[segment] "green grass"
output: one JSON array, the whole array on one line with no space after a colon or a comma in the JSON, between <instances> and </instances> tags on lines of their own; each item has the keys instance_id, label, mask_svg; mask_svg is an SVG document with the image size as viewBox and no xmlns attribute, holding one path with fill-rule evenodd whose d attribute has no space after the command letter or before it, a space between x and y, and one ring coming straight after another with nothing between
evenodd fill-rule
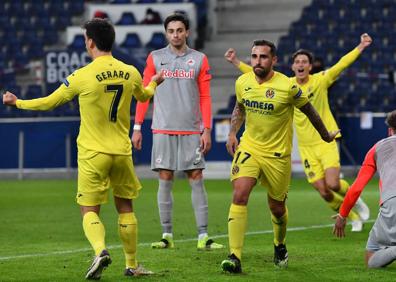
<instances>
[{"instance_id":1,"label":"green grass","mask_svg":"<svg viewBox=\"0 0 396 282\"><path fill-rule=\"evenodd\" d=\"M140 198L135 201L135 209L139 222L139 260L147 268L156 272L154 276L136 278L140 280L172 281L284 281L391 281L396 273L396 268L392 265L382 270L366 270L363 259L366 241L372 222L366 224L362 233L351 233L348 226L347 238L341 240L336 238L331 234L332 212L314 189L309 186L305 180L293 180L288 200L289 214L289 231L287 237L287 244L289 252L289 268L285 270L275 269L272 262L273 250L270 217L264 188L257 186L250 197L248 230L243 251L243 274L235 276L224 274L220 271L220 262L228 255L228 249L209 252L196 251L196 229L191 205L190 190L186 180L177 180L174 189L174 234L177 248L170 250L151 250L148 243L160 239L161 232L156 201L157 180L142 180L143 188ZM0 281L82 281L93 254L87 241L84 236L78 207L74 201L76 186L76 181L0 181ZM206 185L209 197L209 235L216 235L219 243L228 244L227 233L227 218L232 192L230 182L223 180L207 180ZM104 273L101 281L126 281L122 274L124 261L117 232L117 215L111 200L101 211L101 217L106 227L106 241L112 255L113 263ZM362 195L371 208L371 218L375 218L378 210L378 193L377 182L373 180ZM298 227L305 227L298 231Z\"/></svg>"}]
</instances>

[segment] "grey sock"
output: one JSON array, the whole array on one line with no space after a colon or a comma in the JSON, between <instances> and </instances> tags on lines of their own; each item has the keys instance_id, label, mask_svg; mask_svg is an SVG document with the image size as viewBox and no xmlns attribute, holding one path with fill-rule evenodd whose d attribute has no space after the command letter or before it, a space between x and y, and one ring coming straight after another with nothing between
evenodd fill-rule
<instances>
[{"instance_id":1,"label":"grey sock","mask_svg":"<svg viewBox=\"0 0 396 282\"><path fill-rule=\"evenodd\" d=\"M159 179L159 186L158 190L157 199L159 211L161 226L162 224L163 233L172 233L172 215L173 201L172 190L173 180L167 181L169 180L165 180Z\"/></svg>"},{"instance_id":2,"label":"grey sock","mask_svg":"<svg viewBox=\"0 0 396 282\"><path fill-rule=\"evenodd\" d=\"M375 252L371 257L368 262L368 267L371 268L375 268L384 267L393 262L396 258L396 246L392 246L385 249L381 249Z\"/></svg>"},{"instance_id":3,"label":"grey sock","mask_svg":"<svg viewBox=\"0 0 396 282\"><path fill-rule=\"evenodd\" d=\"M207 194L203 182L203 178L198 180L189 180L192 191L191 198L196 220L196 224L198 229L198 234L207 233L208 217L208 205Z\"/></svg>"}]
</instances>

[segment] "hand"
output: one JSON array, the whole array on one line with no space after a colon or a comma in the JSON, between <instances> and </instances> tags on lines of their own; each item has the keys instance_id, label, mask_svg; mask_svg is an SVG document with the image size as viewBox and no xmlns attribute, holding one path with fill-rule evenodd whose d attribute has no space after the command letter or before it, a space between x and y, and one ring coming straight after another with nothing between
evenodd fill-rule
<instances>
[{"instance_id":1,"label":"hand","mask_svg":"<svg viewBox=\"0 0 396 282\"><path fill-rule=\"evenodd\" d=\"M339 133L341 130L339 129L335 131L329 131L327 136L324 138L322 137L323 140L328 143L332 142Z\"/></svg>"},{"instance_id":2,"label":"hand","mask_svg":"<svg viewBox=\"0 0 396 282\"><path fill-rule=\"evenodd\" d=\"M200 145L201 151L204 155L205 154L211 149L211 129L207 128L205 128L201 136L200 141Z\"/></svg>"},{"instance_id":3,"label":"hand","mask_svg":"<svg viewBox=\"0 0 396 282\"><path fill-rule=\"evenodd\" d=\"M363 33L365 34L362 34L360 38L361 40L360 45L359 43L358 47L361 52L363 50L370 45L371 45L372 41L372 39L367 33Z\"/></svg>"},{"instance_id":4,"label":"hand","mask_svg":"<svg viewBox=\"0 0 396 282\"><path fill-rule=\"evenodd\" d=\"M236 66L237 67L239 66L240 62L236 54L236 52L233 48L229 48L224 55L225 59L229 62Z\"/></svg>"},{"instance_id":5,"label":"hand","mask_svg":"<svg viewBox=\"0 0 396 282\"><path fill-rule=\"evenodd\" d=\"M12 93L8 91L4 94L3 95L3 103L4 105L15 106L16 104L17 99L16 95L15 95Z\"/></svg>"},{"instance_id":6,"label":"hand","mask_svg":"<svg viewBox=\"0 0 396 282\"><path fill-rule=\"evenodd\" d=\"M227 152L233 157L238 146L238 139L237 139L235 134L229 134L229 136L226 144Z\"/></svg>"},{"instance_id":7,"label":"hand","mask_svg":"<svg viewBox=\"0 0 396 282\"><path fill-rule=\"evenodd\" d=\"M159 72L152 76L151 81L154 81L158 84L156 85L160 85L164 80L164 77L162 72Z\"/></svg>"},{"instance_id":8,"label":"hand","mask_svg":"<svg viewBox=\"0 0 396 282\"><path fill-rule=\"evenodd\" d=\"M334 235L339 238L341 238L345 237L345 230L346 222L346 218L344 218L338 214L332 217L336 220L335 224L333 228L333 235Z\"/></svg>"},{"instance_id":9,"label":"hand","mask_svg":"<svg viewBox=\"0 0 396 282\"><path fill-rule=\"evenodd\" d=\"M142 146L142 134L140 130L134 130L132 136L132 143L134 148L138 150L141 150Z\"/></svg>"}]
</instances>

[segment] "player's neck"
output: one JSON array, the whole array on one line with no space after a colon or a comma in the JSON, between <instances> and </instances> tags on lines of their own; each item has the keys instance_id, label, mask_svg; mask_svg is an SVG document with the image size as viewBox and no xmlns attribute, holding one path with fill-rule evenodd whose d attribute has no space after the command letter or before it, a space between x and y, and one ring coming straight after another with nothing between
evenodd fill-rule
<instances>
[{"instance_id":1,"label":"player's neck","mask_svg":"<svg viewBox=\"0 0 396 282\"><path fill-rule=\"evenodd\" d=\"M99 57L104 56L108 56L110 55L111 57L112 53L111 52L107 52L98 50L92 50L92 59L94 60Z\"/></svg>"},{"instance_id":2,"label":"player's neck","mask_svg":"<svg viewBox=\"0 0 396 282\"><path fill-rule=\"evenodd\" d=\"M307 83L309 80L309 76L307 76L303 78L297 78L296 76L296 80L299 85L303 85Z\"/></svg>"},{"instance_id":3,"label":"player's neck","mask_svg":"<svg viewBox=\"0 0 396 282\"><path fill-rule=\"evenodd\" d=\"M257 82L260 84L261 84L270 80L274 75L274 71L272 70L263 78L261 78L256 75L255 77Z\"/></svg>"},{"instance_id":4,"label":"player's neck","mask_svg":"<svg viewBox=\"0 0 396 282\"><path fill-rule=\"evenodd\" d=\"M181 55L185 54L187 50L187 44L184 44L180 46L174 46L170 45L170 47L172 51L173 52L180 56Z\"/></svg>"}]
</instances>

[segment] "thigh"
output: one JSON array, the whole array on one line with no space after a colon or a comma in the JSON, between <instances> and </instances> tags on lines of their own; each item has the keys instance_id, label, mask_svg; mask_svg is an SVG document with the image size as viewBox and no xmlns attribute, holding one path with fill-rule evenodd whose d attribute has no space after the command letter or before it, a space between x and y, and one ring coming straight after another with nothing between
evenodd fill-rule
<instances>
[{"instance_id":1,"label":"thigh","mask_svg":"<svg viewBox=\"0 0 396 282\"><path fill-rule=\"evenodd\" d=\"M253 178L257 180L260 176L260 165L252 154L246 150L239 147L235 153L234 156L231 167L230 180L233 181L239 178L246 177Z\"/></svg>"},{"instance_id":2,"label":"thigh","mask_svg":"<svg viewBox=\"0 0 396 282\"><path fill-rule=\"evenodd\" d=\"M173 171L177 169L177 135L162 134L158 133L153 135L153 143L151 159L151 170L157 171L160 169L172 170Z\"/></svg>"},{"instance_id":3,"label":"thigh","mask_svg":"<svg viewBox=\"0 0 396 282\"><path fill-rule=\"evenodd\" d=\"M316 152L321 150L316 150L316 146L322 146L320 145L315 145L315 147L301 146L299 146L299 150L303 167L304 167L304 171L306 175L307 179L309 183L313 183L320 179L322 179L325 177L324 170L322 166L321 161L316 153Z\"/></svg>"},{"instance_id":4,"label":"thigh","mask_svg":"<svg viewBox=\"0 0 396 282\"><path fill-rule=\"evenodd\" d=\"M340 167L340 163L339 150L336 141L333 141L329 143L324 143L320 145L320 150L319 154L323 169L326 170L330 168L338 168Z\"/></svg>"},{"instance_id":5,"label":"thigh","mask_svg":"<svg viewBox=\"0 0 396 282\"><path fill-rule=\"evenodd\" d=\"M83 206L94 206L102 204L107 202L107 196L109 185L109 172L111 168L113 160L111 155L101 153L97 152L92 152L89 158L78 159L78 190L77 194L76 199L79 204Z\"/></svg>"},{"instance_id":6,"label":"thigh","mask_svg":"<svg viewBox=\"0 0 396 282\"><path fill-rule=\"evenodd\" d=\"M137 197L141 188L141 184L136 175L133 164L131 155L127 156L120 155L116 155L114 158L113 166L112 166L109 177L110 179L110 186L112 187L114 196L125 199L133 199Z\"/></svg>"},{"instance_id":7,"label":"thigh","mask_svg":"<svg viewBox=\"0 0 396 282\"><path fill-rule=\"evenodd\" d=\"M261 180L262 185L268 187L268 195L273 199L280 202L284 201L287 197L288 192L290 183L291 173L291 157L289 156L287 157L277 158L273 158L263 157L260 159L261 169L262 173Z\"/></svg>"},{"instance_id":8,"label":"thigh","mask_svg":"<svg viewBox=\"0 0 396 282\"><path fill-rule=\"evenodd\" d=\"M192 134L190 135L179 135L178 138L177 166L177 170L181 171L201 169L205 169L205 160L200 147L200 134Z\"/></svg>"}]
</instances>

